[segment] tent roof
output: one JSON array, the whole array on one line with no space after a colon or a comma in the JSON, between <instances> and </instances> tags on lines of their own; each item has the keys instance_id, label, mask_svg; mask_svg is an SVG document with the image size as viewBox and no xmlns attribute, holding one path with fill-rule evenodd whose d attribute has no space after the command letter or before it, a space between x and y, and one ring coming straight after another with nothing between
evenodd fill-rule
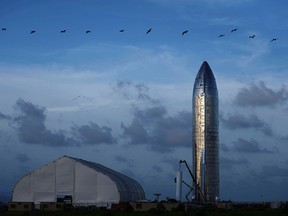
<instances>
[{"instance_id":1,"label":"tent roof","mask_svg":"<svg viewBox=\"0 0 288 216\"><path fill-rule=\"evenodd\" d=\"M137 193L143 200L145 197L145 193L143 189L139 183L135 180L125 175L115 171L98 163L93 162L64 155L63 157L69 158L89 167L90 168L94 169L95 171L103 173L105 175L109 176L112 180L117 186L121 196L123 193L130 196L135 193Z\"/></svg>"}]
</instances>

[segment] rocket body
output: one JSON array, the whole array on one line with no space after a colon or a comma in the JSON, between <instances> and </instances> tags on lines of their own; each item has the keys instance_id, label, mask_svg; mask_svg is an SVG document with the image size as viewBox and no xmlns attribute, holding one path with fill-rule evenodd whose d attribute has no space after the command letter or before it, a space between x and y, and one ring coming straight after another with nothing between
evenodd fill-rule
<instances>
[{"instance_id":1,"label":"rocket body","mask_svg":"<svg viewBox=\"0 0 288 216\"><path fill-rule=\"evenodd\" d=\"M215 202L219 196L219 134L218 105L218 92L215 78L211 69L207 62L204 61L199 70L194 83L192 104L193 114L192 148L193 152L192 154L193 158L193 174L195 178L194 189L194 198L196 202L202 202L206 201L211 202Z\"/></svg>"}]
</instances>

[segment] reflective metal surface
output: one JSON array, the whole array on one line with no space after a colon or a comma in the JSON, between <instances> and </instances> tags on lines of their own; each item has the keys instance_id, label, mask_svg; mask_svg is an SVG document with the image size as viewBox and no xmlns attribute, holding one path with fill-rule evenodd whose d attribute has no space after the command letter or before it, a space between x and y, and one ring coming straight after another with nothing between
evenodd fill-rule
<instances>
[{"instance_id":1,"label":"reflective metal surface","mask_svg":"<svg viewBox=\"0 0 288 216\"><path fill-rule=\"evenodd\" d=\"M214 202L219 196L219 137L218 104L218 94L216 82L212 71L207 62L204 61L197 74L194 85L193 92L193 137L192 141L193 157L193 173L197 183L205 198L201 197L201 193L197 188L194 184L194 198L196 202L204 202L202 201Z\"/></svg>"}]
</instances>

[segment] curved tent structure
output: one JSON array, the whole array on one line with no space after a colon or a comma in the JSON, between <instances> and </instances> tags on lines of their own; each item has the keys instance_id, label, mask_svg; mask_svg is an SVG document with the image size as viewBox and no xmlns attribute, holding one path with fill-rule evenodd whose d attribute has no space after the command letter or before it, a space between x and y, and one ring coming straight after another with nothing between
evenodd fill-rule
<instances>
[{"instance_id":1,"label":"curved tent structure","mask_svg":"<svg viewBox=\"0 0 288 216\"><path fill-rule=\"evenodd\" d=\"M72 203L74 206L85 205L100 205L141 200L145 199L145 194L140 184L135 180L127 176L117 172L100 164L79 159L67 156L64 156L48 164L23 176L16 184L13 190L12 198L12 202L33 202L36 204L43 202L56 202L58 198L67 196L72 197Z\"/></svg>"}]
</instances>

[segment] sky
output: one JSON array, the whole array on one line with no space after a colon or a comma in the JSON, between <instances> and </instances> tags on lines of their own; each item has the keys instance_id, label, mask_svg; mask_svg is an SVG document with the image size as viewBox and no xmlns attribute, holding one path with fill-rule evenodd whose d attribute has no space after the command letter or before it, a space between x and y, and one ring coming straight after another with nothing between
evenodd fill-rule
<instances>
[{"instance_id":1,"label":"sky","mask_svg":"<svg viewBox=\"0 0 288 216\"><path fill-rule=\"evenodd\" d=\"M220 199L238 201L275 201L288 199L288 132L286 127L288 119L288 89L287 85L288 63L288 2L283 0L97 0L0 0L0 173L0 199L9 196L14 186L22 176L64 155L99 163L133 178L139 182L145 191L147 199L154 199L154 193L161 193L160 199L175 198L176 188L174 181L177 170L182 170L185 182L191 182L188 171L183 165L179 166L179 160L186 160L192 167L192 93L195 77L203 61L207 61L215 75L219 97ZM189 189L183 184L183 201Z\"/></svg>"}]
</instances>

